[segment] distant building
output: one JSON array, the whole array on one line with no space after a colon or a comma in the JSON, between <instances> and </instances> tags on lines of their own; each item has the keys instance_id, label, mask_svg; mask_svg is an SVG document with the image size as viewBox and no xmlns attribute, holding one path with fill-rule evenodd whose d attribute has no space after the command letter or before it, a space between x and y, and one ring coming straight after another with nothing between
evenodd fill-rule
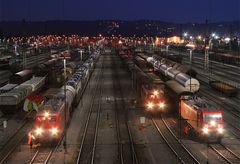
<instances>
[{"instance_id":1,"label":"distant building","mask_svg":"<svg viewBox=\"0 0 240 164\"><path fill-rule=\"evenodd\" d=\"M175 36L171 37L170 37L166 39L167 43L172 43L179 44L184 42L185 41L181 40L181 37Z\"/></svg>"}]
</instances>

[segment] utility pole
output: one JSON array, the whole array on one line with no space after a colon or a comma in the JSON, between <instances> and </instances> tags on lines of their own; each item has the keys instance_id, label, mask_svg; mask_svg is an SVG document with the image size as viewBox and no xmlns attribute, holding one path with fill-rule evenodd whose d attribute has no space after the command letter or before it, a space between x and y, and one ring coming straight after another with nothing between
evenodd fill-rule
<instances>
[{"instance_id":1,"label":"utility pole","mask_svg":"<svg viewBox=\"0 0 240 164\"><path fill-rule=\"evenodd\" d=\"M64 106L65 110L64 115L64 138L63 145L65 152L66 155L67 153L67 104L66 89L66 81L67 77L66 66L66 59L69 58L64 56L63 58L64 68L64 101L65 105Z\"/></svg>"}]
</instances>

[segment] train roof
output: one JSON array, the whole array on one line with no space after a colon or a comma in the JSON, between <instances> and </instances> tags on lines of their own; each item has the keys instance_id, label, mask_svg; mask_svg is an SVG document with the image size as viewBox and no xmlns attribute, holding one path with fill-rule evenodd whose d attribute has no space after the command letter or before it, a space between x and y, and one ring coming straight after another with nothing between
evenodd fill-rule
<instances>
[{"instance_id":1,"label":"train roof","mask_svg":"<svg viewBox=\"0 0 240 164\"><path fill-rule=\"evenodd\" d=\"M46 101L43 107L44 109L44 111L55 112L61 111L60 110L61 108L64 103L64 101L60 99L51 99L47 101Z\"/></svg>"},{"instance_id":2,"label":"train roof","mask_svg":"<svg viewBox=\"0 0 240 164\"><path fill-rule=\"evenodd\" d=\"M1 92L2 91L7 91L12 89L18 85L16 84L8 84L4 85L4 86L0 88L0 94Z\"/></svg>"},{"instance_id":3,"label":"train roof","mask_svg":"<svg viewBox=\"0 0 240 164\"><path fill-rule=\"evenodd\" d=\"M194 107L194 109L199 110L201 110L203 112L221 112L220 109L215 107L216 106L212 104L206 100L202 98L195 96L194 96L189 99L185 101L188 105L190 105Z\"/></svg>"},{"instance_id":4,"label":"train roof","mask_svg":"<svg viewBox=\"0 0 240 164\"><path fill-rule=\"evenodd\" d=\"M168 80L170 81L165 82L166 86L168 86L168 88L169 88L175 93L179 96L184 95L192 95L194 94L187 89L177 82L173 80Z\"/></svg>"},{"instance_id":5,"label":"train roof","mask_svg":"<svg viewBox=\"0 0 240 164\"><path fill-rule=\"evenodd\" d=\"M165 84L164 83L159 76L158 76L153 73L147 73L147 75L153 83L161 84Z\"/></svg>"},{"instance_id":6,"label":"train roof","mask_svg":"<svg viewBox=\"0 0 240 164\"><path fill-rule=\"evenodd\" d=\"M63 99L65 97L64 94L64 89L60 88L51 88L49 89L48 89L44 95L45 95L45 97L50 99L51 98L59 98Z\"/></svg>"},{"instance_id":7,"label":"train roof","mask_svg":"<svg viewBox=\"0 0 240 164\"><path fill-rule=\"evenodd\" d=\"M29 80L32 76L32 71L27 69L16 73L10 77L10 83L16 84L20 84L24 82L25 81Z\"/></svg>"}]
</instances>

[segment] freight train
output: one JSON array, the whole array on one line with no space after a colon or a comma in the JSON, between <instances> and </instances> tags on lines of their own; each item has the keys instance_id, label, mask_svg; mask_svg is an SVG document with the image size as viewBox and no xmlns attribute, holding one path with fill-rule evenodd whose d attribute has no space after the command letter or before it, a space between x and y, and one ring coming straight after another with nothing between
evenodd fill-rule
<instances>
[{"instance_id":1,"label":"freight train","mask_svg":"<svg viewBox=\"0 0 240 164\"><path fill-rule=\"evenodd\" d=\"M96 62L99 57L100 53L96 52L96 53L92 54L76 72L66 83L66 86L59 88L51 88L46 92L44 106L43 104L42 109L37 112L33 128L28 135L28 142L31 146L38 143L52 143L58 141L62 135L66 125L68 123L74 107L78 103L83 92L89 79L94 67L94 63Z\"/></svg>"},{"instance_id":2,"label":"freight train","mask_svg":"<svg viewBox=\"0 0 240 164\"><path fill-rule=\"evenodd\" d=\"M188 135L192 132L201 138L209 141L220 142L224 134L224 126L223 115L221 109L215 107L208 102L201 98L194 95L194 93L198 91L200 86L198 81L194 78L190 78L190 76L185 73L190 73L192 70L180 69L182 65L176 64L172 64L171 61L163 59L159 60L161 58L155 57L149 57L145 55L141 55L142 59L144 59L151 63L163 76L167 77L165 82L161 82L156 85L162 89L158 90L150 90L147 86L152 85L151 80L148 79L157 79L155 74L145 72L136 66L132 61L127 64L132 75L134 90L137 91L137 100L145 104L144 108L148 111L159 111L161 105L163 107L161 112L168 112L177 110L179 115L185 123L183 124L182 128ZM161 100L162 104L151 101L151 97L155 99L160 92L160 96L158 100ZM149 97L141 91L147 91ZM143 67L146 68L146 64L142 64ZM149 78L149 73L152 78Z\"/></svg>"},{"instance_id":3,"label":"freight train","mask_svg":"<svg viewBox=\"0 0 240 164\"><path fill-rule=\"evenodd\" d=\"M46 89L52 87L61 87L64 83L64 68L62 60L56 59L52 59L37 66L31 70L27 69L16 73L11 76L9 80L9 83L4 86L0 88L0 110L5 114L10 114L15 113L18 109L22 109L27 110L24 106L26 103L23 101L25 100L43 89ZM78 68L79 62L75 61L76 62L70 62L67 66L67 78ZM26 104L32 104L32 100L31 102Z\"/></svg>"},{"instance_id":4,"label":"freight train","mask_svg":"<svg viewBox=\"0 0 240 164\"><path fill-rule=\"evenodd\" d=\"M184 73L192 77L196 78L197 74L197 72L193 69L185 66L175 61L169 60L171 59L166 58L156 55L152 55L151 57L140 53L139 53L136 55L140 57L149 63L153 67L158 70L161 66L166 67L164 66L169 67L171 67L182 72L183 73Z\"/></svg>"},{"instance_id":5,"label":"freight train","mask_svg":"<svg viewBox=\"0 0 240 164\"><path fill-rule=\"evenodd\" d=\"M183 126L182 129L185 133L190 134L196 134L202 139L213 142L221 142L224 132L224 126L223 115L221 109L216 107L208 102L202 98L198 97L175 81L171 80L166 82L166 91L168 98L168 104L172 104L171 108L178 109L179 114L183 121L187 123L186 126ZM179 123L182 124L182 122Z\"/></svg>"},{"instance_id":6,"label":"freight train","mask_svg":"<svg viewBox=\"0 0 240 164\"><path fill-rule=\"evenodd\" d=\"M163 59L161 60L160 61L158 57L149 57L148 60L153 66L162 76L163 77L168 79L166 80L174 80L176 81L184 87L191 92L196 92L199 90L200 86L200 84L198 80L191 76L193 70L189 69L186 73L186 69L185 72L182 66L173 67L175 66L168 63L171 63L171 61ZM191 75L188 75L189 74Z\"/></svg>"}]
</instances>

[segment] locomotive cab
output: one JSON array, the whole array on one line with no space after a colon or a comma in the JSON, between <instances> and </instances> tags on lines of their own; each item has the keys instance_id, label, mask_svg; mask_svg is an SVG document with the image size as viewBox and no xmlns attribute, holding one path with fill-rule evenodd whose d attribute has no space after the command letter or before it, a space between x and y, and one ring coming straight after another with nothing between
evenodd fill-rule
<instances>
[{"instance_id":1,"label":"locomotive cab","mask_svg":"<svg viewBox=\"0 0 240 164\"><path fill-rule=\"evenodd\" d=\"M146 87L145 85L145 90L143 90L143 94L146 96L142 96L145 98L145 104L147 111L161 111L165 109L164 92L161 88L162 87L160 87L156 85L147 85Z\"/></svg>"},{"instance_id":2,"label":"locomotive cab","mask_svg":"<svg viewBox=\"0 0 240 164\"><path fill-rule=\"evenodd\" d=\"M202 135L205 136L210 139L213 138L221 138L223 135L224 130L223 123L222 113L219 111L207 111L203 110L201 114L200 113L202 121Z\"/></svg>"}]
</instances>

